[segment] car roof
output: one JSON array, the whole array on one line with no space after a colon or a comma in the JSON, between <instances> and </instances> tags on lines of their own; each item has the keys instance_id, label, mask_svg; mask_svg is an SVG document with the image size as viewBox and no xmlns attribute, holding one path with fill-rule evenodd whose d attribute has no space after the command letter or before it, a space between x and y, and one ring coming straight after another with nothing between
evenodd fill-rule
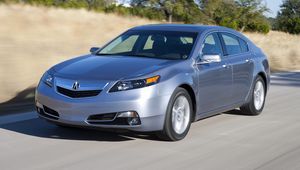
<instances>
[{"instance_id":1,"label":"car roof","mask_svg":"<svg viewBox=\"0 0 300 170\"><path fill-rule=\"evenodd\" d=\"M241 33L237 31L226 27L210 25L189 24L188 24L148 24L150 25L145 25L139 26L129 29L129 31L133 30L134 31L144 30L147 31L151 30L158 31L173 31L192 32L196 32L200 33L212 31L218 31L222 32L222 31L231 33L237 36L238 36L248 42L252 43L252 42L249 38L245 36Z\"/></svg>"},{"instance_id":2,"label":"car roof","mask_svg":"<svg viewBox=\"0 0 300 170\"><path fill-rule=\"evenodd\" d=\"M138 26L131 29L129 30L153 30L170 31L180 31L197 32L201 32L209 30L228 30L232 31L232 29L224 28L226 27L216 26L205 25L181 24L152 24L148 25Z\"/></svg>"}]
</instances>

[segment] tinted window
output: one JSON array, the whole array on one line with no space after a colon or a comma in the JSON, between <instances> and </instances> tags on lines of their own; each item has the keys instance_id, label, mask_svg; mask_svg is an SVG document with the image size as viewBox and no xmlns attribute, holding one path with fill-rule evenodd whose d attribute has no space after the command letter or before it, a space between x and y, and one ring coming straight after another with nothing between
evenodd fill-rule
<instances>
[{"instance_id":1,"label":"tinted window","mask_svg":"<svg viewBox=\"0 0 300 170\"><path fill-rule=\"evenodd\" d=\"M189 56L194 44L197 37L197 33L191 32L164 31L130 31L123 34L102 49L97 55L121 55L125 56L146 57L166 59L185 59Z\"/></svg>"},{"instance_id":2,"label":"tinted window","mask_svg":"<svg viewBox=\"0 0 300 170\"><path fill-rule=\"evenodd\" d=\"M208 35L204 41L202 50L202 54L206 55L207 54L215 54L222 55L222 50L221 46L220 41L217 34L215 33Z\"/></svg>"},{"instance_id":3,"label":"tinted window","mask_svg":"<svg viewBox=\"0 0 300 170\"><path fill-rule=\"evenodd\" d=\"M119 53L128 52L132 51L134 45L137 40L138 36L137 35L134 35L130 36L126 36L117 38L115 41L110 44L104 49L103 48L102 52L109 53Z\"/></svg>"},{"instance_id":4,"label":"tinted window","mask_svg":"<svg viewBox=\"0 0 300 170\"><path fill-rule=\"evenodd\" d=\"M244 52L248 52L249 51L248 46L246 42L247 41L245 41L241 39L239 39L240 43L241 50L244 54Z\"/></svg>"},{"instance_id":5,"label":"tinted window","mask_svg":"<svg viewBox=\"0 0 300 170\"><path fill-rule=\"evenodd\" d=\"M145 44L143 49L146 50L152 49L153 47L154 40L152 39L156 38L152 35L150 35L147 40ZM182 45L180 44L187 45L195 43L193 41L195 40L191 37L186 37L182 36L181 38L180 36L180 40L179 45ZM166 41L166 39L163 40ZM170 40L169 43L171 42Z\"/></svg>"},{"instance_id":6,"label":"tinted window","mask_svg":"<svg viewBox=\"0 0 300 170\"><path fill-rule=\"evenodd\" d=\"M229 34L222 33L222 37L224 41L227 54L228 55L238 54L241 53L241 50L239 42L237 37L233 35Z\"/></svg>"}]
</instances>

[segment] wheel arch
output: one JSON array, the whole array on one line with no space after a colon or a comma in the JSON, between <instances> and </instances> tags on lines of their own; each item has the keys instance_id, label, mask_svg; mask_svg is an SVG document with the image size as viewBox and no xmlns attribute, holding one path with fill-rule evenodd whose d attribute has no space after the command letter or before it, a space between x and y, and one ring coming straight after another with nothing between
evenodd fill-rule
<instances>
[{"instance_id":1,"label":"wheel arch","mask_svg":"<svg viewBox=\"0 0 300 170\"><path fill-rule=\"evenodd\" d=\"M188 84L182 84L179 86L177 86L186 90L187 90L187 91L189 94L191 98L192 102L192 110L193 108L192 117L192 121L194 121L196 117L196 113L197 109L196 104L196 96L194 91L192 87Z\"/></svg>"},{"instance_id":2,"label":"wheel arch","mask_svg":"<svg viewBox=\"0 0 300 170\"><path fill-rule=\"evenodd\" d=\"M262 77L262 78L264 81L265 89L267 90L268 89L267 82L267 78L265 74L266 73L260 72L256 75L261 77Z\"/></svg>"},{"instance_id":3,"label":"wheel arch","mask_svg":"<svg viewBox=\"0 0 300 170\"><path fill-rule=\"evenodd\" d=\"M263 79L265 88L265 92L267 95L268 87L268 81L267 76L263 71L259 71L259 72L253 74L253 79L251 83L249 91L245 99L245 102L248 102L249 101L251 96L251 92L255 85L255 81L258 76L259 76Z\"/></svg>"}]
</instances>

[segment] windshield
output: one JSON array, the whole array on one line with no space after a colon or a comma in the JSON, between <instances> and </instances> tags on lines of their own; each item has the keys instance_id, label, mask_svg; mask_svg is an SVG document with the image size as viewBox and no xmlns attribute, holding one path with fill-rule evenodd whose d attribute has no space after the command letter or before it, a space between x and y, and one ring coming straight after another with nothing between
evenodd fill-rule
<instances>
[{"instance_id":1,"label":"windshield","mask_svg":"<svg viewBox=\"0 0 300 170\"><path fill-rule=\"evenodd\" d=\"M164 31L128 31L118 37L110 43L97 53L97 55L120 55L140 57L147 57L163 59L184 59L188 58L193 47L198 33L192 32L186 32Z\"/></svg>"}]
</instances>

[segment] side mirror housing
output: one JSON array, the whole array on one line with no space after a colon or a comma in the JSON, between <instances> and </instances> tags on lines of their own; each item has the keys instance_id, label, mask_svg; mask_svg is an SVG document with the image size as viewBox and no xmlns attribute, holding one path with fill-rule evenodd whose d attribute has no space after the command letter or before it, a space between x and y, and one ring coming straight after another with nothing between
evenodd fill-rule
<instances>
[{"instance_id":1,"label":"side mirror housing","mask_svg":"<svg viewBox=\"0 0 300 170\"><path fill-rule=\"evenodd\" d=\"M90 53L92 53L92 54L99 50L101 48L97 47L93 47L90 49Z\"/></svg>"},{"instance_id":2,"label":"side mirror housing","mask_svg":"<svg viewBox=\"0 0 300 170\"><path fill-rule=\"evenodd\" d=\"M217 54L214 54L210 55L203 55L201 59L196 63L198 64L203 64L216 63L221 62L221 56Z\"/></svg>"}]
</instances>

